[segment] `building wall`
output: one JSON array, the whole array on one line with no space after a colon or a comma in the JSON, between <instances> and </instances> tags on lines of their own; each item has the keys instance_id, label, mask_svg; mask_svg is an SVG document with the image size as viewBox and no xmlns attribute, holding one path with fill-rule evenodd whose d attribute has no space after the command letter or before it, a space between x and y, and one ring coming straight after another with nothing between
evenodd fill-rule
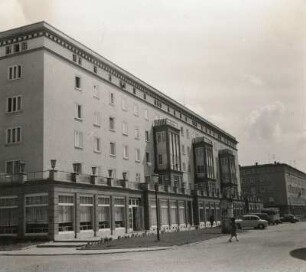
<instances>
[{"instance_id":1,"label":"building wall","mask_svg":"<svg viewBox=\"0 0 306 272\"><path fill-rule=\"evenodd\" d=\"M0 126L1 130L0 137L0 172L5 172L5 162L11 160L21 160L27 162L26 171L41 171L43 160L43 124L44 120L43 111L43 73L44 69L43 60L43 52L41 50L0 58L0 84L1 88L0 97ZM21 111L13 113L6 113L7 102L7 98L22 95L22 106ZM6 128L21 127L21 142L14 144L6 144ZM22 75L20 79L12 80L8 80L8 67L19 64L22 66ZM40 41L32 41L28 46L37 46Z\"/></svg>"}]
</instances>

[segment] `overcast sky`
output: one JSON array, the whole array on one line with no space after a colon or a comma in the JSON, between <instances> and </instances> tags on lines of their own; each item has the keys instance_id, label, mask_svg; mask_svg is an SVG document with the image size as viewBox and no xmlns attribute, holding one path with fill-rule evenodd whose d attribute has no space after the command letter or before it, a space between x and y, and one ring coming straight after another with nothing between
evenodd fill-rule
<instances>
[{"instance_id":1,"label":"overcast sky","mask_svg":"<svg viewBox=\"0 0 306 272\"><path fill-rule=\"evenodd\" d=\"M277 161L287 163L306 172L306 83L305 79L306 43L306 1L300 0L153 0L122 0L118 1L92 0L0 0L0 31L44 20L107 58L214 123L234 136L239 142L239 160L241 165L272 162Z\"/></svg>"}]
</instances>

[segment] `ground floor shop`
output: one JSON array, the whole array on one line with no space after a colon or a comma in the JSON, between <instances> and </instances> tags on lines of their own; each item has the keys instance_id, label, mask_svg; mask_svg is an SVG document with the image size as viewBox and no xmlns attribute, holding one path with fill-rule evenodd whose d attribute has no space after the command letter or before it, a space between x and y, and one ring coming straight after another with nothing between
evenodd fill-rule
<instances>
[{"instance_id":1,"label":"ground floor shop","mask_svg":"<svg viewBox=\"0 0 306 272\"><path fill-rule=\"evenodd\" d=\"M220 204L220 199L198 195L194 192L175 192L160 186L158 192L154 190L154 186L141 186L131 189L126 186L116 186L73 183L50 181L43 181L5 186L1 186L0 199L0 236L15 236L19 237L44 236L51 240L62 239L98 237L117 237L136 232L156 232L158 223L161 231L174 231L209 227L211 217L213 217L214 225L220 224L224 213ZM237 202L234 207L235 215L243 213L243 203Z\"/></svg>"}]
</instances>

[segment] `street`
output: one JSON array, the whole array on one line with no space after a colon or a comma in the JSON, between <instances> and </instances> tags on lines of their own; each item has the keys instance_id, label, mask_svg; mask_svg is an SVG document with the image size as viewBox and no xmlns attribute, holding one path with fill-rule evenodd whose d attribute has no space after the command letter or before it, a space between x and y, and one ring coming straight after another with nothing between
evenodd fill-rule
<instances>
[{"instance_id":1,"label":"street","mask_svg":"<svg viewBox=\"0 0 306 272\"><path fill-rule=\"evenodd\" d=\"M300 255L305 256L304 260L295 257L299 251L291 252L298 249L306 248L306 222L300 222L295 224L287 223L275 226L270 226L265 230L251 230L238 233L239 243L233 240L232 244L228 242L228 236L216 238L202 242L159 251L97 255L55 256L0 256L0 271L102 271L194 271L258 271L306 271L306 254L304 250Z\"/></svg>"}]
</instances>

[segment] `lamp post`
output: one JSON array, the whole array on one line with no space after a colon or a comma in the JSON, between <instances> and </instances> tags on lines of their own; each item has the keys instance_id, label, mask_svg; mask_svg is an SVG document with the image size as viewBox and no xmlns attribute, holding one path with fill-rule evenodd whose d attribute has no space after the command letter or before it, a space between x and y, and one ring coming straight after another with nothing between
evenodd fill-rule
<instances>
[{"instance_id":1,"label":"lamp post","mask_svg":"<svg viewBox=\"0 0 306 272\"><path fill-rule=\"evenodd\" d=\"M55 180L56 178L57 169L56 171L55 169L57 160L56 159L52 159L50 160L51 164L51 170L49 170L49 179L51 180Z\"/></svg>"},{"instance_id":2,"label":"lamp post","mask_svg":"<svg viewBox=\"0 0 306 272\"><path fill-rule=\"evenodd\" d=\"M156 210L156 214L157 230L157 241L160 241L160 230L159 213L158 197L159 183L159 175L157 174L153 174L152 177L154 185L155 193Z\"/></svg>"}]
</instances>

